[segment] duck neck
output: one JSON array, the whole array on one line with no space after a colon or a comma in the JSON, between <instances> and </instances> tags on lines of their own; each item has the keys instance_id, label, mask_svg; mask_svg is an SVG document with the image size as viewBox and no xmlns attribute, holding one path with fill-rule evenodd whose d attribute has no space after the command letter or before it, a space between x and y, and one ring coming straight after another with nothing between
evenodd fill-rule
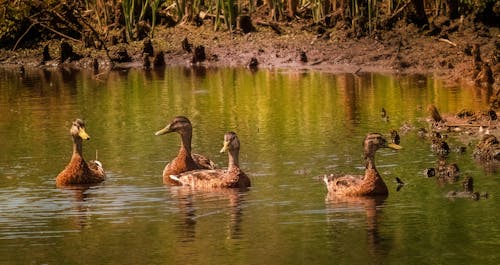
<instances>
[{"instance_id":1,"label":"duck neck","mask_svg":"<svg viewBox=\"0 0 500 265\"><path fill-rule=\"evenodd\" d=\"M191 142L192 136L191 131L187 131L183 132L180 132L181 138L181 145L179 153L190 157L191 155Z\"/></svg>"},{"instance_id":2,"label":"duck neck","mask_svg":"<svg viewBox=\"0 0 500 265\"><path fill-rule=\"evenodd\" d=\"M365 168L368 170L376 170L375 163L375 159L373 155L365 155Z\"/></svg>"},{"instance_id":3,"label":"duck neck","mask_svg":"<svg viewBox=\"0 0 500 265\"><path fill-rule=\"evenodd\" d=\"M229 150L228 155L229 160L228 163L228 169L230 172L230 170L239 168L239 154L238 150Z\"/></svg>"},{"instance_id":4,"label":"duck neck","mask_svg":"<svg viewBox=\"0 0 500 265\"><path fill-rule=\"evenodd\" d=\"M83 157L82 152L82 144L83 140L80 138L74 137L73 140L73 156L76 156Z\"/></svg>"},{"instance_id":5,"label":"duck neck","mask_svg":"<svg viewBox=\"0 0 500 265\"><path fill-rule=\"evenodd\" d=\"M73 153L70 164L74 165L72 166L80 168L85 167L86 163L83 157L82 146L82 142L84 141L80 138L75 138L77 137L73 138Z\"/></svg>"}]
</instances>

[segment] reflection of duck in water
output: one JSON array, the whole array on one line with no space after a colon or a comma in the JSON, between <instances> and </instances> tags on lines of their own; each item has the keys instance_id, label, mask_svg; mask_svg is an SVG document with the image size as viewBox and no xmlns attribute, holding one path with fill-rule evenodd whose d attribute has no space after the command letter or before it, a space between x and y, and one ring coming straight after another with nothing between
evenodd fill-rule
<instances>
[{"instance_id":1,"label":"reflection of duck in water","mask_svg":"<svg viewBox=\"0 0 500 265\"><path fill-rule=\"evenodd\" d=\"M73 207L74 213L71 214L72 219L77 227L81 229L85 228L91 221L91 213L89 212L90 208L90 204L88 203L89 195L87 191L90 187L90 185L79 185L77 186L69 186L61 187L61 191L74 198L73 203Z\"/></svg>"},{"instance_id":2,"label":"reflection of duck in water","mask_svg":"<svg viewBox=\"0 0 500 265\"><path fill-rule=\"evenodd\" d=\"M473 178L470 176L466 176L462 183L462 191L450 191L446 196L446 197L451 198L470 198L475 200L479 200L481 196L482 197L487 198L489 193L485 193L481 194L478 192L474 192L473 182Z\"/></svg>"},{"instance_id":3,"label":"reflection of duck in water","mask_svg":"<svg viewBox=\"0 0 500 265\"><path fill-rule=\"evenodd\" d=\"M183 185L204 188L239 188L244 189L250 187L251 183L249 177L239 168L239 156L240 142L235 132L229 132L224 135L224 140L223 147L220 152L224 152L228 151L228 157L229 161L227 170L220 169L206 170L196 170L170 176L173 180L177 181Z\"/></svg>"},{"instance_id":4,"label":"reflection of duck in water","mask_svg":"<svg viewBox=\"0 0 500 265\"><path fill-rule=\"evenodd\" d=\"M101 182L105 179L105 174L101 163L96 160L88 163L84 160L83 155L82 146L83 140L89 140L90 136L86 133L84 122L80 119L76 119L72 124L70 130L73 140L73 153L69 163L62 172L60 172L56 178L56 185L61 186L76 185L93 184Z\"/></svg>"},{"instance_id":5,"label":"reflection of duck in water","mask_svg":"<svg viewBox=\"0 0 500 265\"><path fill-rule=\"evenodd\" d=\"M380 245L381 237L378 228L378 215L383 207L379 207L383 205L387 197L386 195L378 196L360 196L356 197L348 196L339 196L332 193L328 193L325 200L327 210L332 209L334 214L338 214L342 208L346 209L345 213L341 213L344 221L346 217L345 214L356 212L352 210L359 209L365 213L366 217L366 222L367 244L371 253L377 256L386 249ZM334 229L338 229L338 224L334 224ZM339 234L336 231L335 234Z\"/></svg>"},{"instance_id":6,"label":"reflection of duck in water","mask_svg":"<svg viewBox=\"0 0 500 265\"><path fill-rule=\"evenodd\" d=\"M387 186L379 174L375 166L375 152L380 148L386 148L401 149L401 146L392 143L388 143L386 139L379 133L370 133L365 137L363 147L364 145L364 152L366 164L366 167L364 176L348 175L325 175L323 179L328 189L329 193L340 195L355 196L387 195L388 191Z\"/></svg>"},{"instance_id":7,"label":"reflection of duck in water","mask_svg":"<svg viewBox=\"0 0 500 265\"><path fill-rule=\"evenodd\" d=\"M181 140L181 146L177 157L167 164L163 172L163 182L167 184L180 184L176 181L173 181L170 177L170 175L176 175L188 171L199 169L212 169L216 168L215 163L203 155L195 154L191 154L192 126L188 118L181 116L177 116L164 128L156 132L155 135L162 135L168 133L175 132L179 133Z\"/></svg>"},{"instance_id":8,"label":"reflection of duck in water","mask_svg":"<svg viewBox=\"0 0 500 265\"><path fill-rule=\"evenodd\" d=\"M220 189L194 190L190 187L186 186L175 186L170 189L171 193L176 201L179 208L180 218L176 224L177 228L180 232L179 237L179 241L184 242L190 242L194 240L196 236L196 226L198 222L203 222L203 219L207 220L214 220L211 218L204 218L209 216L223 214L228 215L226 229L226 239L232 239L240 237L242 233L243 207L245 192L242 192L237 189ZM201 228L207 227L202 225ZM208 208L205 207L208 203Z\"/></svg>"}]
</instances>

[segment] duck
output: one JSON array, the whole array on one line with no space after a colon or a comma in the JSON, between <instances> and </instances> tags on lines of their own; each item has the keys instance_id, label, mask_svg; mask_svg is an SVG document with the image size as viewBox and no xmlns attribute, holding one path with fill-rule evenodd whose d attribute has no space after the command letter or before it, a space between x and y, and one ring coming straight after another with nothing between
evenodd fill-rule
<instances>
[{"instance_id":1,"label":"duck","mask_svg":"<svg viewBox=\"0 0 500 265\"><path fill-rule=\"evenodd\" d=\"M157 136L175 132L179 134L181 139L181 145L177 156L170 162L166 165L163 171L163 183L166 184L179 185L179 182L175 181L170 178L170 175L177 175L189 171L200 169L214 169L217 167L215 163L205 156L198 154L192 154L191 151L192 129L192 125L189 119L184 116L176 116L173 120L162 129L156 132L155 135Z\"/></svg>"},{"instance_id":2,"label":"duck","mask_svg":"<svg viewBox=\"0 0 500 265\"><path fill-rule=\"evenodd\" d=\"M470 176L466 176L463 181L462 184L462 191L451 191L447 193L446 197L451 198L469 198L474 200L478 200L482 197L484 198L488 198L489 194L485 192L486 193L480 193L476 191L475 193L473 183L473 178Z\"/></svg>"},{"instance_id":3,"label":"duck","mask_svg":"<svg viewBox=\"0 0 500 265\"><path fill-rule=\"evenodd\" d=\"M448 144L445 140L443 136L438 132L432 132L431 135L431 150L439 157L447 157L450 152L450 148Z\"/></svg>"},{"instance_id":4,"label":"duck","mask_svg":"<svg viewBox=\"0 0 500 265\"><path fill-rule=\"evenodd\" d=\"M337 195L350 196L367 196L388 195L388 188L377 170L375 164L375 154L378 149L383 148L390 148L398 150L402 148L401 146L393 143L389 143L384 136L379 133L369 133L365 138L363 143L365 160L366 161L365 174L361 176L351 175L338 175L332 174L323 176L323 180L327 187L329 193L333 193Z\"/></svg>"},{"instance_id":5,"label":"duck","mask_svg":"<svg viewBox=\"0 0 500 265\"><path fill-rule=\"evenodd\" d=\"M74 120L71 126L70 131L73 141L73 153L70 161L63 171L58 174L56 178L56 185L61 187L63 186L82 185L86 185L99 183L105 180L106 176L101 161L93 160L87 163L83 157L82 146L83 140L89 140L90 138L85 129L85 125L84 121L78 118L79 119Z\"/></svg>"},{"instance_id":6,"label":"duck","mask_svg":"<svg viewBox=\"0 0 500 265\"><path fill-rule=\"evenodd\" d=\"M391 137L390 137L391 139L391 143L393 143L397 145L401 144L400 143L400 139L401 139L399 134L397 130L393 129L390 132Z\"/></svg>"},{"instance_id":7,"label":"duck","mask_svg":"<svg viewBox=\"0 0 500 265\"><path fill-rule=\"evenodd\" d=\"M448 163L445 158L440 158L437 165L436 170L436 175L439 182L444 183L454 183L459 180L460 174L460 170L457 164L455 163Z\"/></svg>"},{"instance_id":8,"label":"duck","mask_svg":"<svg viewBox=\"0 0 500 265\"><path fill-rule=\"evenodd\" d=\"M500 143L497 138L497 137L491 134L485 134L477 145L473 151L473 156L477 161L485 162L500 161Z\"/></svg>"},{"instance_id":9,"label":"duck","mask_svg":"<svg viewBox=\"0 0 500 265\"><path fill-rule=\"evenodd\" d=\"M236 133L231 131L224 134L223 146L219 153L228 152L228 169L196 170L170 176L171 179L178 182L184 186L189 186L197 188L238 188L244 190L251 187L251 182L248 176L243 172L239 166L239 158L240 142Z\"/></svg>"}]
</instances>

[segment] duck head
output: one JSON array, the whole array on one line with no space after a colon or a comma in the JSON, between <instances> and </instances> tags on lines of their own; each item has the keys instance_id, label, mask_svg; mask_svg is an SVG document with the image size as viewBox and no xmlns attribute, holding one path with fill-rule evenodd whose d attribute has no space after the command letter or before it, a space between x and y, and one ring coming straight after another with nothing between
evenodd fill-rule
<instances>
[{"instance_id":1,"label":"duck head","mask_svg":"<svg viewBox=\"0 0 500 265\"><path fill-rule=\"evenodd\" d=\"M389 148L397 150L401 149L403 148L399 145L394 143L389 143L386 139L385 137L378 133L370 133L365 137L363 145L364 145L364 149L365 157L373 157L376 151L381 148Z\"/></svg>"},{"instance_id":2,"label":"duck head","mask_svg":"<svg viewBox=\"0 0 500 265\"><path fill-rule=\"evenodd\" d=\"M75 122L74 120L70 129L70 132L74 139L90 140L90 136L86 133L85 129L85 125L84 121L80 119L76 119Z\"/></svg>"},{"instance_id":3,"label":"duck head","mask_svg":"<svg viewBox=\"0 0 500 265\"><path fill-rule=\"evenodd\" d=\"M240 146L240 143L238 138L235 132L226 132L224 136L224 140L222 150L221 148L220 153L223 153L229 151L234 151L239 150Z\"/></svg>"},{"instance_id":4,"label":"duck head","mask_svg":"<svg viewBox=\"0 0 500 265\"><path fill-rule=\"evenodd\" d=\"M190 121L187 117L181 116L177 116L164 128L156 132L155 135L161 135L173 132L176 132L182 135L187 132L189 134L192 130L192 126Z\"/></svg>"}]
</instances>

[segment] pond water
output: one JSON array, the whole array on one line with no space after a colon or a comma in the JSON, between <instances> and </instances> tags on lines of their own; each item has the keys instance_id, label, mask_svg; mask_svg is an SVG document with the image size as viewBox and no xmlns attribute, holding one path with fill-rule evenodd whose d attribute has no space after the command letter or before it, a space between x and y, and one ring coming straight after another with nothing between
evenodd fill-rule
<instances>
[{"instance_id":1,"label":"pond water","mask_svg":"<svg viewBox=\"0 0 500 265\"><path fill-rule=\"evenodd\" d=\"M462 176L456 184L438 184L434 178L425 178L423 170L436 165L437 158L431 151L429 141L418 138L415 128L425 126L426 106L434 103L444 114L464 109L481 110L486 108L490 92L470 87L447 87L431 77L370 74L352 75L302 71L262 70L253 73L245 69L212 69L179 67L157 72L134 70L116 71L95 76L90 73L63 69L55 71L29 70L22 74L10 69L0 69L0 264L500 264L500 200L497 194L500 173L485 170L471 159L474 142L468 144L450 137L450 145L468 147L464 154L452 153L447 160L459 164ZM193 151L208 155L221 166L227 165L227 155L219 154L224 132L231 130L238 133L241 143L240 159L242 169L251 177L253 187L248 191L195 191L187 188L162 185L162 170L167 162L177 155L180 139L175 133L156 137L153 133L162 128L176 115L188 116L193 124ZM401 134L403 150L378 150L377 165L391 192L385 200L365 199L327 200L327 190L317 176L328 173L363 173L362 140L369 131L388 134L391 129L399 129L404 124L411 125L411 130ZM89 160L95 158L96 149L109 177L104 183L87 189L60 189L55 187L55 177L68 163L72 151L69 127L76 117L84 119L92 139L84 143L84 156ZM458 189L465 173L473 176L476 190L489 192L489 198L476 201L467 199L447 199L446 192ZM408 184L397 192L396 177L400 178ZM380 113L384 107L391 119L382 121Z\"/></svg>"}]
</instances>

